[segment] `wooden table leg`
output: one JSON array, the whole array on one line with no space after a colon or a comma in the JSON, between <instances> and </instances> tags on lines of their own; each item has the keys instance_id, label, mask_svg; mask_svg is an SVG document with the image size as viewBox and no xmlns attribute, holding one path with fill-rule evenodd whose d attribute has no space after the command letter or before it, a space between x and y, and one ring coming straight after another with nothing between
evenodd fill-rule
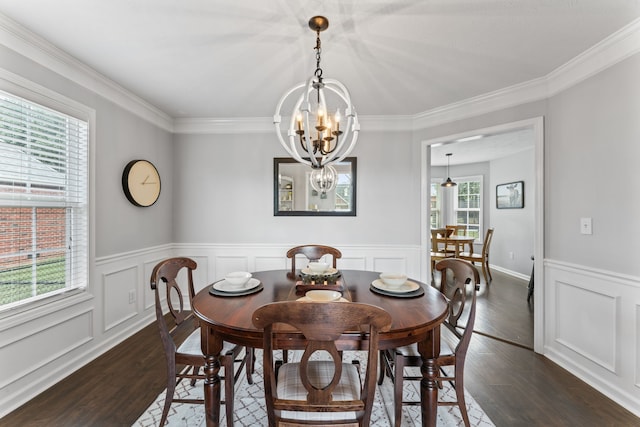
<instances>
[{"instance_id":1,"label":"wooden table leg","mask_svg":"<svg viewBox=\"0 0 640 427\"><path fill-rule=\"evenodd\" d=\"M436 359L439 355L440 347L440 327L438 326L432 330L426 340L418 343L418 349L422 357L422 363L421 372L423 377L420 383L421 393L421 415L423 427L436 427L437 419L438 387L436 379L438 375L438 367Z\"/></svg>"},{"instance_id":2,"label":"wooden table leg","mask_svg":"<svg viewBox=\"0 0 640 427\"><path fill-rule=\"evenodd\" d=\"M205 355L205 363L204 372L206 376L204 383L204 395L206 423L206 427L219 427L221 398L221 386L219 374L220 367L219 356L222 349L222 340L214 334L212 330L201 324L201 342L202 350Z\"/></svg>"}]
</instances>

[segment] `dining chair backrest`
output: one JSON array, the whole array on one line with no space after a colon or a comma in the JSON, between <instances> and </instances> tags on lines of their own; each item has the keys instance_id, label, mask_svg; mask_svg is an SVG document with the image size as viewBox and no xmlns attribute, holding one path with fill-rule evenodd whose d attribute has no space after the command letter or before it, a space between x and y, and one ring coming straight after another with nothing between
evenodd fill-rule
<instances>
[{"instance_id":1,"label":"dining chair backrest","mask_svg":"<svg viewBox=\"0 0 640 427\"><path fill-rule=\"evenodd\" d=\"M265 393L270 426L280 425L283 421L304 424L304 420L311 413L333 423L338 417L343 421L368 427L375 392L378 361L378 348L379 332L390 329L391 317L384 309L367 304L340 302L312 302L284 301L264 305L253 312L253 324L263 330L264 361L263 365ZM353 383L349 380L349 386L345 387L345 379L354 379L349 373L356 369L351 363L344 363L335 342L346 332L368 333L368 352L365 379L362 385L357 371ZM290 334L293 329L301 332L305 339L304 350L299 363L284 363L276 372L273 356L277 340L274 331L282 333L284 327ZM357 390L356 396L344 397L342 392ZM329 354L329 360L319 360L313 356ZM295 390L295 398L290 396L291 389ZM349 418L342 420L343 415Z\"/></svg>"},{"instance_id":2,"label":"dining chair backrest","mask_svg":"<svg viewBox=\"0 0 640 427\"><path fill-rule=\"evenodd\" d=\"M439 283L436 287L445 297L449 304L449 313L447 318L444 323L458 338L465 340L465 334L467 344L470 339L475 319L475 310L476 288L480 281L479 275L477 269L470 262L457 258L447 258L436 263L436 270L440 272L441 279ZM471 289L471 296L470 307L465 311L469 296L469 289ZM473 286L468 289L468 284Z\"/></svg>"},{"instance_id":3,"label":"dining chair backrest","mask_svg":"<svg viewBox=\"0 0 640 427\"><path fill-rule=\"evenodd\" d=\"M466 226L464 225L446 225L445 228L447 229L451 229L452 231L452 235L459 235L464 236L466 233Z\"/></svg>"},{"instance_id":4,"label":"dining chair backrest","mask_svg":"<svg viewBox=\"0 0 640 427\"><path fill-rule=\"evenodd\" d=\"M164 260L156 265L152 272L150 282L151 289L154 290L156 318L159 324L163 340L172 337L176 329L185 321L194 318L193 314L190 310L190 301L195 295L195 291L193 281L193 270L197 269L197 264L193 259L182 257L177 257ZM173 319L175 324L170 330L165 321L161 301L165 296L169 312ZM186 283L185 289L181 289L178 279L179 272L184 269L186 275L185 279ZM183 291L186 291L189 299L189 306L185 305L184 297Z\"/></svg>"},{"instance_id":5,"label":"dining chair backrest","mask_svg":"<svg viewBox=\"0 0 640 427\"><path fill-rule=\"evenodd\" d=\"M435 229L431 229L431 252L444 252L444 242L442 247L439 246L439 240L444 239L449 236L453 233L453 229L441 228L437 228Z\"/></svg>"},{"instance_id":6,"label":"dining chair backrest","mask_svg":"<svg viewBox=\"0 0 640 427\"><path fill-rule=\"evenodd\" d=\"M483 244L482 252L482 256L484 259L488 259L489 255L490 247L492 239L494 232L494 228L487 229L487 230Z\"/></svg>"},{"instance_id":7,"label":"dining chair backrest","mask_svg":"<svg viewBox=\"0 0 640 427\"><path fill-rule=\"evenodd\" d=\"M310 244L308 245L302 245L294 247L288 250L286 254L287 258L291 259L291 267L292 265L291 273L295 275L296 265L296 255L303 255L311 262L320 260L324 256L329 254L332 258L332 264L333 268L337 268L337 259L341 258L342 256L341 252L337 249L330 246Z\"/></svg>"}]
</instances>

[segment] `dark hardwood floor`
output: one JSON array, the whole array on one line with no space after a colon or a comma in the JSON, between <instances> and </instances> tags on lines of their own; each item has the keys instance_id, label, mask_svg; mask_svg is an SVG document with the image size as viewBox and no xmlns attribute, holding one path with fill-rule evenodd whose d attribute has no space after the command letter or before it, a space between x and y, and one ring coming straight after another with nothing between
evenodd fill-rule
<instances>
[{"instance_id":1,"label":"dark hardwood floor","mask_svg":"<svg viewBox=\"0 0 640 427\"><path fill-rule=\"evenodd\" d=\"M526 301L526 282L493 271L494 280L488 287L482 284L479 292L476 329L480 333L474 334L467 359L465 386L497 426L580 426L584 427L619 426L639 426L640 419L552 362L524 347L533 345L533 314ZM130 426L165 387L165 363L156 326L152 324L67 378L0 420L0 426L97 427ZM513 340L517 345L509 344L503 340ZM497 339L485 335L495 335Z\"/></svg>"},{"instance_id":2,"label":"dark hardwood floor","mask_svg":"<svg viewBox=\"0 0 640 427\"><path fill-rule=\"evenodd\" d=\"M534 315L533 310L533 297L530 305L527 301L527 291L528 281L522 280L498 271L492 270L493 279L488 287L483 282L478 292L476 322L474 329L476 333L493 337L532 349L534 341L533 332Z\"/></svg>"}]
</instances>

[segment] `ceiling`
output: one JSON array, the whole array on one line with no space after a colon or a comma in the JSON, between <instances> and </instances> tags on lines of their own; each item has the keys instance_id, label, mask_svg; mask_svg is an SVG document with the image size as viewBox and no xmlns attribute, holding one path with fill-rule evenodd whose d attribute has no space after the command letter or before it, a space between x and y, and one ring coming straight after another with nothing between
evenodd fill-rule
<instances>
[{"instance_id":1,"label":"ceiling","mask_svg":"<svg viewBox=\"0 0 640 427\"><path fill-rule=\"evenodd\" d=\"M0 0L0 12L12 19L174 118L230 118L271 117L284 90L309 77L315 68L315 35L307 26L308 19L318 14L328 17L330 28L321 34L323 76L340 80L348 87L359 115L378 116L414 115L537 78L543 77L640 16L640 0L359 0L245 0L232 2L219 0L56 0Z\"/></svg>"}]
</instances>

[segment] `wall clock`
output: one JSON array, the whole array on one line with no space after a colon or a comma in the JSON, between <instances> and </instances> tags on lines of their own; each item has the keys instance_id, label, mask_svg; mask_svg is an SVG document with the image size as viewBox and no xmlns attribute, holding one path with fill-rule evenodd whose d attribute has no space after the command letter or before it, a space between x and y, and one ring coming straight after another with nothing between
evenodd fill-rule
<instances>
[{"instance_id":1,"label":"wall clock","mask_svg":"<svg viewBox=\"0 0 640 427\"><path fill-rule=\"evenodd\" d=\"M150 162L146 160L132 160L125 166L122 177L122 184L124 192L128 200L136 206L143 207L147 207L152 205L158 200L161 189L160 175L154 165Z\"/></svg>"}]
</instances>

